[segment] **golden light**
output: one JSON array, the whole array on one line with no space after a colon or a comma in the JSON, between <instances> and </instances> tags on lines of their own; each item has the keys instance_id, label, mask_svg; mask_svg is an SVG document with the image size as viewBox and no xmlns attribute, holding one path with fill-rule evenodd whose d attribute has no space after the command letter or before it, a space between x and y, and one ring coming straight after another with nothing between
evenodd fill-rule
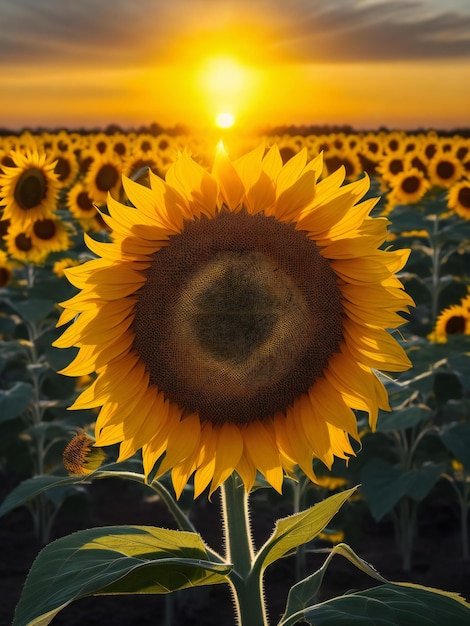
<instances>
[{"instance_id":1,"label":"golden light","mask_svg":"<svg viewBox=\"0 0 470 626\"><path fill-rule=\"evenodd\" d=\"M229 112L222 112L217 115L215 122L216 124L219 128L227 129L233 126L235 121L235 117Z\"/></svg>"},{"instance_id":2,"label":"golden light","mask_svg":"<svg viewBox=\"0 0 470 626\"><path fill-rule=\"evenodd\" d=\"M221 128L228 128L232 126L237 118L250 107L256 86L252 68L243 64L233 56L225 56L221 55L206 58L202 61L197 72L197 82L199 89L201 106L207 111L208 118L215 120L216 125Z\"/></svg>"},{"instance_id":3,"label":"golden light","mask_svg":"<svg viewBox=\"0 0 470 626\"><path fill-rule=\"evenodd\" d=\"M226 57L208 59L201 70L201 81L204 89L210 94L216 96L232 96L240 94L246 85L246 76L243 68L234 58Z\"/></svg>"}]
</instances>

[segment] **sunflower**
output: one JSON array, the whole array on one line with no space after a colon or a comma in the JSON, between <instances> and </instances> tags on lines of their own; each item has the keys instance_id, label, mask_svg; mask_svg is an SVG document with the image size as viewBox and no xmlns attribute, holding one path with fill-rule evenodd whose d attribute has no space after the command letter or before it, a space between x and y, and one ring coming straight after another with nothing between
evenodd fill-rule
<instances>
[{"instance_id":1,"label":"sunflower","mask_svg":"<svg viewBox=\"0 0 470 626\"><path fill-rule=\"evenodd\" d=\"M37 245L31 235L31 224L23 225L19 223L15 223L10 225L8 232L4 237L7 252L10 257L19 261L39 265L43 263L49 252L42 247Z\"/></svg>"},{"instance_id":2,"label":"sunflower","mask_svg":"<svg viewBox=\"0 0 470 626\"><path fill-rule=\"evenodd\" d=\"M140 151L133 151L124 162L123 169L123 174L128 177L133 178L140 178L143 171L147 171L148 168L162 177L164 176L165 164L158 153L143 153Z\"/></svg>"},{"instance_id":3,"label":"sunflower","mask_svg":"<svg viewBox=\"0 0 470 626\"><path fill-rule=\"evenodd\" d=\"M123 159L129 154L130 150L130 143L128 137L123 133L115 133L111 138L110 147L111 151L119 156L119 158Z\"/></svg>"},{"instance_id":4,"label":"sunflower","mask_svg":"<svg viewBox=\"0 0 470 626\"><path fill-rule=\"evenodd\" d=\"M73 184L79 173L79 164L76 153L71 149L62 150L60 147L56 146L51 152L52 158L56 163L54 170L57 175L61 187L67 187Z\"/></svg>"},{"instance_id":5,"label":"sunflower","mask_svg":"<svg viewBox=\"0 0 470 626\"><path fill-rule=\"evenodd\" d=\"M408 168L390 179L391 195L396 202L404 204L411 204L419 202L423 197L430 186L428 179L424 176L422 172L416 168Z\"/></svg>"},{"instance_id":6,"label":"sunflower","mask_svg":"<svg viewBox=\"0 0 470 626\"><path fill-rule=\"evenodd\" d=\"M441 149L437 151L429 162L428 167L429 178L434 185L447 188L451 186L463 176L464 171L462 165L456 156L449 152Z\"/></svg>"},{"instance_id":7,"label":"sunflower","mask_svg":"<svg viewBox=\"0 0 470 626\"><path fill-rule=\"evenodd\" d=\"M384 152L384 143L382 134L376 134L371 132L364 135L361 140L360 152L365 158L373 163L378 163L382 159Z\"/></svg>"},{"instance_id":8,"label":"sunflower","mask_svg":"<svg viewBox=\"0 0 470 626\"><path fill-rule=\"evenodd\" d=\"M443 310L441 312L437 318L434 328L428 339L436 343L446 343L448 335L463 334L470 335L470 309L466 304L465 299L458 304L451 305Z\"/></svg>"},{"instance_id":9,"label":"sunflower","mask_svg":"<svg viewBox=\"0 0 470 626\"><path fill-rule=\"evenodd\" d=\"M391 180L405 169L405 153L403 152L394 152L385 154L384 156L378 164L376 168L377 172L381 175L383 179L387 182Z\"/></svg>"},{"instance_id":10,"label":"sunflower","mask_svg":"<svg viewBox=\"0 0 470 626\"><path fill-rule=\"evenodd\" d=\"M470 220L470 179L462 179L460 182L456 183L449 189L447 206L455 211L460 216L467 220Z\"/></svg>"},{"instance_id":11,"label":"sunflower","mask_svg":"<svg viewBox=\"0 0 470 626\"><path fill-rule=\"evenodd\" d=\"M3 166L3 172L0 176L0 202L4 207L2 219L9 219L21 225L29 221L46 217L52 215L56 208L59 185L58 178L54 171L55 163L50 160L44 152L40 154L36 151L28 150L23 153L16 151L11 151L10 155L15 167Z\"/></svg>"},{"instance_id":12,"label":"sunflower","mask_svg":"<svg viewBox=\"0 0 470 626\"><path fill-rule=\"evenodd\" d=\"M103 154L97 154L97 158L91 164L85 178L85 184L91 196L95 202L105 204L108 193L114 195L118 193L121 185L121 179L123 168L123 162L117 154L111 152L107 152Z\"/></svg>"},{"instance_id":13,"label":"sunflower","mask_svg":"<svg viewBox=\"0 0 470 626\"><path fill-rule=\"evenodd\" d=\"M31 223L29 233L33 243L36 248L44 250L48 254L52 252L58 252L70 249L72 244L71 239L71 230L69 225L62 220L55 217L49 217L40 220L36 220Z\"/></svg>"},{"instance_id":14,"label":"sunflower","mask_svg":"<svg viewBox=\"0 0 470 626\"><path fill-rule=\"evenodd\" d=\"M236 470L249 492L259 471L276 490L281 491L284 475L293 473L296 465L314 482L312 460L317 457L330 469L335 457L347 459L354 453L349 436L358 440L357 423L353 409L367 411L373 429L380 409L389 410L387 394L375 370L402 371L411 367L407 355L387 330L405 322L400 313L413 304L395 273L404 267L410 251L380 250L386 236L387 219L368 217L377 199L361 200L370 187L367 176L344 186L344 168L317 183L323 165L321 156L308 163L306 148L284 165L277 145L266 152L264 145L232 162L220 145L210 174L183 151L163 179L150 172L151 189L124 177L123 184L133 208L108 197L109 215L102 215L113 231L111 243L101 243L85 236L88 247L100 257L64 272L80 292L64 303L58 326L74 321L53 345L80 348L74 361L61 372L75 377L96 371L97 379L77 399L71 409L100 407L95 433L97 447L120 443L120 462L142 448L144 475L170 473L178 497L193 474L195 498L210 485L211 493Z\"/></svg>"},{"instance_id":15,"label":"sunflower","mask_svg":"<svg viewBox=\"0 0 470 626\"><path fill-rule=\"evenodd\" d=\"M96 209L92 198L88 190L82 182L78 182L71 187L66 196L66 205L72 215L77 219L90 219L97 215L97 209Z\"/></svg>"},{"instance_id":16,"label":"sunflower","mask_svg":"<svg viewBox=\"0 0 470 626\"><path fill-rule=\"evenodd\" d=\"M355 180L362 172L361 163L358 154L355 150L341 150L338 148L332 148L324 158L325 164L326 172L331 174L341 166L345 168L345 175L347 180Z\"/></svg>"}]
</instances>

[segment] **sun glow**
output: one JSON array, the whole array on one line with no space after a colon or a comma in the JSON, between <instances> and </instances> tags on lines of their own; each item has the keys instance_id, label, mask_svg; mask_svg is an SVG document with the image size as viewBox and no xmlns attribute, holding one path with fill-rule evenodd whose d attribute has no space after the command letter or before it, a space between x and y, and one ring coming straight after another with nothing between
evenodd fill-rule
<instances>
[{"instance_id":1,"label":"sun glow","mask_svg":"<svg viewBox=\"0 0 470 626\"><path fill-rule=\"evenodd\" d=\"M249 67L244 65L235 58L226 56L216 56L203 61L197 74L197 79L202 102L209 116L216 121L216 125L222 128L228 128L232 126L239 115L247 110L251 105L255 88L254 71Z\"/></svg>"},{"instance_id":2,"label":"sun glow","mask_svg":"<svg viewBox=\"0 0 470 626\"><path fill-rule=\"evenodd\" d=\"M234 125L235 121L235 117L229 112L222 112L217 115L215 122L218 127L226 129L231 127Z\"/></svg>"}]
</instances>

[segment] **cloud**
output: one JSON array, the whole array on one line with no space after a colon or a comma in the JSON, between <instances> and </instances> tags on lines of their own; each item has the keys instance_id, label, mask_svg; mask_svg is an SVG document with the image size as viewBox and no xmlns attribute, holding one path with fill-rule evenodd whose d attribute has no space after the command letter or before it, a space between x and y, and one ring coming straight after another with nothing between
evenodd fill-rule
<instances>
[{"instance_id":1,"label":"cloud","mask_svg":"<svg viewBox=\"0 0 470 626\"><path fill-rule=\"evenodd\" d=\"M333 6L329 4L304 16L291 30L295 34L292 38L279 43L286 53L306 61L334 62L391 61L470 58L470 14L460 14L456 12L431 12L425 2L382 2L364 6L358 6L348 12L340 5Z\"/></svg>"},{"instance_id":2,"label":"cloud","mask_svg":"<svg viewBox=\"0 0 470 626\"><path fill-rule=\"evenodd\" d=\"M331 0L327 3L322 0L170 0L163 2L151 0L0 0L0 64L7 66L116 66L120 64L128 67L148 61L158 63L168 61L173 51L200 36L216 35L220 38L236 23L242 35L266 31L266 55L289 62L364 62L470 58L470 11L465 9L465 0L448 2L444 11L432 0L383 0L375 1Z\"/></svg>"}]
</instances>

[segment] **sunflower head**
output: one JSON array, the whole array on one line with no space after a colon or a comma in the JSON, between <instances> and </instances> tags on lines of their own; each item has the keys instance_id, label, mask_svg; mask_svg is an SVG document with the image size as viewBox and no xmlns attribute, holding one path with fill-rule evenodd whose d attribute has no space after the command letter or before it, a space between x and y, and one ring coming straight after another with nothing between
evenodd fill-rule
<instances>
[{"instance_id":1,"label":"sunflower head","mask_svg":"<svg viewBox=\"0 0 470 626\"><path fill-rule=\"evenodd\" d=\"M149 172L150 188L123 177L123 186L132 206L125 206L108 196L108 212L102 216L113 232L111 243L100 243L86 236L87 244L98 258L64 272L80 292L65 303L59 325L74 321L54 344L59 347L78 346L78 355L63 372L74 377L96 372L95 381L80 395L72 408L101 407L96 424L96 446L120 444L120 461L142 449L145 474L170 472L178 496L192 475L195 497L210 485L211 493L235 470L250 490L259 471L280 492L284 476L298 466L315 482L312 460L318 457L330 468L335 456L346 459L355 452L349 438L358 439L354 408L368 412L373 428L379 409L389 410L387 394L375 370L401 371L411 366L403 350L386 330L406 321L400 314L413 304L395 274L406 262L408 251L381 250L387 234L385 219L368 217L377 199L362 200L370 185L367 176L344 186L344 167L318 182L323 168L321 155L308 163L305 148L284 164L279 149L261 147L232 162L220 146L210 172L183 151L168 171L165 180Z\"/></svg>"},{"instance_id":2,"label":"sunflower head","mask_svg":"<svg viewBox=\"0 0 470 626\"><path fill-rule=\"evenodd\" d=\"M470 178L466 178L455 184L449 189L448 196L448 207L454 210L458 215L466 220L470 220Z\"/></svg>"},{"instance_id":3,"label":"sunflower head","mask_svg":"<svg viewBox=\"0 0 470 626\"><path fill-rule=\"evenodd\" d=\"M11 167L3 166L3 172L0 176L0 197L4 206L3 219L11 219L22 224L41 217L48 217L55 211L59 185L58 178L54 171L55 165L45 153L29 150L23 151L12 151L10 155L14 165Z\"/></svg>"}]
</instances>

